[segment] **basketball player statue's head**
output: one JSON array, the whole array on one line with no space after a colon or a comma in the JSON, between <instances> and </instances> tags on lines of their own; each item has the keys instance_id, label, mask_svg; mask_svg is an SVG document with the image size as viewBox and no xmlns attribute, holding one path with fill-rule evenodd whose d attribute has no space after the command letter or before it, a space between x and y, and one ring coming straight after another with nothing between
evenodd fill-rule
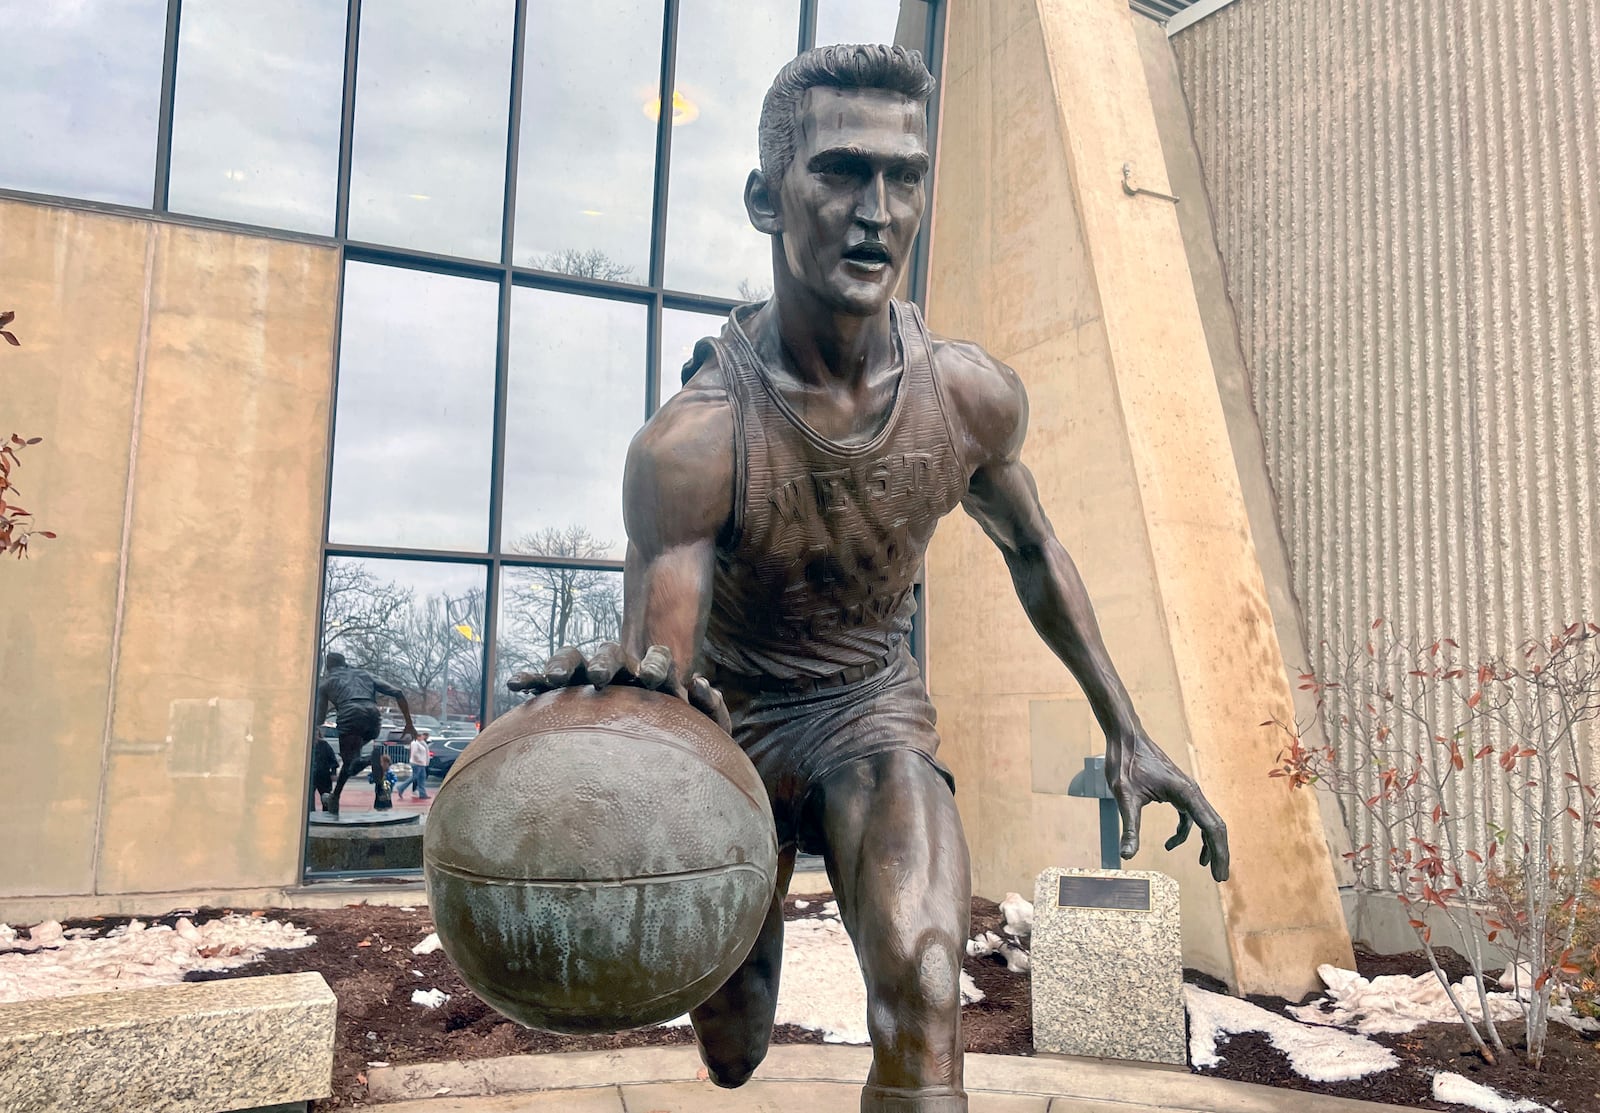
<instances>
[{"instance_id":1,"label":"basketball player statue's head","mask_svg":"<svg viewBox=\"0 0 1600 1113\"><path fill-rule=\"evenodd\" d=\"M772 237L775 298L838 314L868 317L885 312L907 263L926 203L926 179L930 167L925 109L935 83L918 52L887 45L833 45L805 51L782 68L764 99L759 132L760 167L750 173L745 189L746 208L754 227Z\"/></svg>"}]
</instances>

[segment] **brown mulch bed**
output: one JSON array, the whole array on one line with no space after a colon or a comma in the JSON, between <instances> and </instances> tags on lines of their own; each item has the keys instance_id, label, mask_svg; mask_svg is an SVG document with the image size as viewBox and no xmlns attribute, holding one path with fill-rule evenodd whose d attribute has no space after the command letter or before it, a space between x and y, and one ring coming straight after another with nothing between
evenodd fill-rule
<instances>
[{"instance_id":1,"label":"brown mulch bed","mask_svg":"<svg viewBox=\"0 0 1600 1113\"><path fill-rule=\"evenodd\" d=\"M427 908L405 909L358 904L330 910L268 910L265 914L303 926L319 938L312 948L269 952L260 963L220 973L189 975L194 979L315 971L326 978L339 1000L333 1095L319 1109L366 1105L365 1072L372 1063L404 1064L533 1053L599 1050L693 1043L688 1028L651 1028L604 1036L572 1037L525 1029L493 1012L472 995L441 952L419 957L409 949L432 930ZM1532 1072L1514 1051L1492 1067L1478 1058L1461 1028L1451 1025L1428 1025L1409 1034L1371 1037L1395 1050L1400 1067L1347 1084L1312 1083L1291 1072L1286 1058L1259 1033L1234 1035L1219 1047L1222 1064L1197 1074L1374 1102L1459 1111L1430 1099L1431 1074L1450 1069L1510 1096L1530 1098L1567 1113L1600 1113L1600 1046L1559 1023L1551 1023L1545 1069ZM998 958L968 959L964 966L986 999L962 1010L968 1052L1032 1055L1030 980L1008 972ZM1428 968L1420 953L1380 956L1357 949L1357 967L1364 976L1422 973ZM972 909L972 932L999 931L1002 918L995 903L975 897ZM820 1043L820 1033L781 1024L774 1033L774 1043ZM452 999L436 1011L411 1004L414 989L444 990ZM803 911L792 896L786 904L787 919L820 915L823 901L809 896ZM1464 960L1445 952L1441 964L1455 981L1468 971ZM1220 983L1195 971L1185 971L1186 980L1213 991L1226 991ZM1523 1038L1520 1024L1501 1024L1501 1035L1512 1048ZM105 929L127 921L109 917L68 923ZM1252 995L1252 1002L1275 1011L1292 1002ZM220 910L202 910L195 921L221 914ZM148 922L172 923L175 915Z\"/></svg>"},{"instance_id":2,"label":"brown mulch bed","mask_svg":"<svg viewBox=\"0 0 1600 1113\"><path fill-rule=\"evenodd\" d=\"M433 929L426 907L413 909L355 905L332 910L269 910L267 915L292 922L316 934L318 943L309 948L268 952L261 962L229 971L190 974L192 980L315 971L323 975L339 1000L333 1096L317 1108L342 1108L366 1104L365 1072L371 1063L405 1064L547 1052L607 1050L656 1045L693 1044L689 1028L647 1028L606 1036L566 1036L523 1028L492 1011L471 993L440 950L420 957L410 949ZM989 959L967 959L966 967L986 999L964 1009L967 1049L973 1052L1032 1054L1029 981ZM972 931L998 930L1002 918L995 903L978 898L973 901ZM821 1033L790 1025L778 1025L773 1043L822 1043ZM412 991L437 988L452 998L437 1010L412 1005ZM801 911L792 896L786 903L786 919L819 916L823 899L802 896L808 907ZM109 919L86 922L102 929L122 921ZM196 920L220 914L206 909Z\"/></svg>"}]
</instances>

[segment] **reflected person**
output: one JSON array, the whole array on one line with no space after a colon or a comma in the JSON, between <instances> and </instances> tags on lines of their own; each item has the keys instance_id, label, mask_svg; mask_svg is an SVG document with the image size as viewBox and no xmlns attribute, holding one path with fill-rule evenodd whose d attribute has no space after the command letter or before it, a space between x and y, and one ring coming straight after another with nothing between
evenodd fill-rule
<instances>
[{"instance_id":1,"label":"reflected person","mask_svg":"<svg viewBox=\"0 0 1600 1113\"><path fill-rule=\"evenodd\" d=\"M797 851L821 852L866 982L873 1063L860 1101L863 1113L964 1111L959 976L969 927L970 865L948 771L938 759L934 709L907 643L915 606L914 581L937 522L960 505L999 547L1032 625L1080 683L1107 737L1107 773L1123 818L1123 858L1138 851L1141 808L1156 801L1174 804L1180 817L1169 850L1201 827L1201 860L1223 881L1229 864L1225 826L1197 787L1148 736L1107 653L1080 575L1047 518L1021 454L1029 407L1018 375L976 345L930 335L916 307L893 299L924 212L929 158L925 110L934 82L918 55L896 47L838 45L807 51L782 68L762 106L759 165L744 187L749 220L770 238L775 290L767 302L736 308L718 337L701 340L684 372L686 383L633 440L625 471L626 564L623 645L602 646L588 658L569 648L511 686L533 692L574 684L638 683L680 694L731 731L765 781L779 830L779 880L762 933L743 965L691 1018L711 1080L727 1088L745 1083L768 1050L782 958L783 900Z\"/></svg>"},{"instance_id":2,"label":"reflected person","mask_svg":"<svg viewBox=\"0 0 1600 1113\"><path fill-rule=\"evenodd\" d=\"M319 730L331 705L335 712L339 739L340 768L331 792L323 794L323 811L338 817L340 796L349 777L366 766L358 760L365 745L376 739L381 729L381 717L377 702L378 695L387 696L395 701L404 719L403 742L409 742L417 735L406 698L400 690L349 664L342 654L337 651L326 654L324 674L318 688L315 721ZM388 764L381 759L376 762L375 803L387 806L388 786L383 776Z\"/></svg>"}]
</instances>

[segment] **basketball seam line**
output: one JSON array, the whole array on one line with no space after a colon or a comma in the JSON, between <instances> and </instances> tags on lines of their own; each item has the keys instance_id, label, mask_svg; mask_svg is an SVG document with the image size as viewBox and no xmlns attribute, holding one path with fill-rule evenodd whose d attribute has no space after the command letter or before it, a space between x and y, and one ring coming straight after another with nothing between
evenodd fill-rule
<instances>
[{"instance_id":1,"label":"basketball seam line","mask_svg":"<svg viewBox=\"0 0 1600 1113\"><path fill-rule=\"evenodd\" d=\"M589 879L567 878L497 878L465 868L436 861L431 863L432 868L465 879L495 885L520 886L577 886L616 887L676 881L746 870L764 873L758 864L751 862L726 864L692 870L629 878L607 878Z\"/></svg>"}]
</instances>

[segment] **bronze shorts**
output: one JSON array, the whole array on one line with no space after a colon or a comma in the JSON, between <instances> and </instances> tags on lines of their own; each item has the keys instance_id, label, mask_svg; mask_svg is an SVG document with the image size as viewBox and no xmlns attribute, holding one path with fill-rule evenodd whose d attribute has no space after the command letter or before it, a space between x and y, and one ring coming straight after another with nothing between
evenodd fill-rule
<instances>
[{"instance_id":1,"label":"bronze shorts","mask_svg":"<svg viewBox=\"0 0 1600 1113\"><path fill-rule=\"evenodd\" d=\"M904 646L887 666L856 683L798 694L744 689L718 679L734 725L733 737L750 758L766 786L772 804L780 847L796 847L803 853L823 853L813 792L826 778L846 764L890 750L910 750L925 758L954 792L954 777L937 759L936 713L915 662Z\"/></svg>"}]
</instances>

